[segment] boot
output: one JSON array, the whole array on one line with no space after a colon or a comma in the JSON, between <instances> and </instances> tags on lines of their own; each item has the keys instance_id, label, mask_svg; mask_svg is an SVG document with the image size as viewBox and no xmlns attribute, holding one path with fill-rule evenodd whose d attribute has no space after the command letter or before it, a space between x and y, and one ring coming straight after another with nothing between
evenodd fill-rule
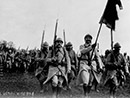
<instances>
[{"instance_id":1,"label":"boot","mask_svg":"<svg viewBox=\"0 0 130 98\"><path fill-rule=\"evenodd\" d=\"M57 95L57 87L52 87L53 95L52 93L52 98L58 98Z\"/></svg>"},{"instance_id":2,"label":"boot","mask_svg":"<svg viewBox=\"0 0 130 98\"><path fill-rule=\"evenodd\" d=\"M88 95L86 94L87 92L87 85L85 83L83 86L84 94L84 96Z\"/></svg>"}]
</instances>

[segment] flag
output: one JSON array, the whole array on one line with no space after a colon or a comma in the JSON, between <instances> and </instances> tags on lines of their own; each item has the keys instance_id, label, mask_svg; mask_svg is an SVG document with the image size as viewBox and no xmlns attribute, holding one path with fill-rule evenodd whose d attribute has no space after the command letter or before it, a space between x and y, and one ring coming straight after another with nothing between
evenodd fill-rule
<instances>
[{"instance_id":1,"label":"flag","mask_svg":"<svg viewBox=\"0 0 130 98\"><path fill-rule=\"evenodd\" d=\"M115 30L115 21L118 20L119 20L118 13L117 15L116 5L118 5L120 9L124 8L122 6L122 4L120 0L108 0L107 3L106 7L102 16L99 23L101 24L102 23L106 24L107 27L113 30Z\"/></svg>"}]
</instances>

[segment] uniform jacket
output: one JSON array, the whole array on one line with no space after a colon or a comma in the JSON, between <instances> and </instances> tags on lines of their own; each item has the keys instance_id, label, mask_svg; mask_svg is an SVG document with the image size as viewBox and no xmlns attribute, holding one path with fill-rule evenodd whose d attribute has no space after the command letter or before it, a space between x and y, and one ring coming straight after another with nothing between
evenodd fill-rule
<instances>
[{"instance_id":1,"label":"uniform jacket","mask_svg":"<svg viewBox=\"0 0 130 98\"><path fill-rule=\"evenodd\" d=\"M35 73L35 77L36 76L42 73L43 70L48 70L49 69L45 69L45 67L47 63L46 60L48 53L47 51L40 51L38 55L37 53L36 59L37 63L37 68ZM44 69L43 69L43 68L44 68Z\"/></svg>"},{"instance_id":2,"label":"uniform jacket","mask_svg":"<svg viewBox=\"0 0 130 98\"><path fill-rule=\"evenodd\" d=\"M69 70L71 70L70 59L67 52L65 48L61 47L62 48L58 49L56 47L55 52L55 56L57 60L58 63L56 67L53 62L51 60L53 56L53 54L52 56L53 52L51 49L48 55L48 61L46 62L51 62L49 65L48 63L49 67L49 71L48 76L46 80L43 84L47 83L54 75L60 75L64 77L67 83L68 79L67 81L67 76L66 72ZM61 63L63 62L67 64L65 64Z\"/></svg>"},{"instance_id":3,"label":"uniform jacket","mask_svg":"<svg viewBox=\"0 0 130 98\"><path fill-rule=\"evenodd\" d=\"M71 71L72 69L75 73L75 76L77 74L78 66L78 59L76 54L74 50L69 50L71 51L67 51L70 58L71 66Z\"/></svg>"},{"instance_id":4,"label":"uniform jacket","mask_svg":"<svg viewBox=\"0 0 130 98\"><path fill-rule=\"evenodd\" d=\"M112 52L108 55L107 60L106 67L107 75L105 80L105 84L106 84L108 80L113 78L117 76L117 71L120 71L124 73L125 72L127 72L125 61L125 60L122 54L121 53L115 54L113 53L115 52ZM113 64L116 63L117 63L117 65ZM117 86L117 83L116 84Z\"/></svg>"},{"instance_id":5,"label":"uniform jacket","mask_svg":"<svg viewBox=\"0 0 130 98\"><path fill-rule=\"evenodd\" d=\"M77 84L82 84L83 81L79 81L82 80L81 77L81 73L84 69L86 71L91 70L92 71L94 76L98 83L100 83L101 75L98 71L98 69L102 69L103 67L104 66L98 53L96 50L96 48L93 54L93 56L91 60L90 61L90 57L92 53L92 46L91 45L89 46L85 45L81 45L80 48L78 55L80 59L80 64L79 62L80 66L79 72L77 80ZM89 65L89 60L91 63L91 65Z\"/></svg>"}]
</instances>

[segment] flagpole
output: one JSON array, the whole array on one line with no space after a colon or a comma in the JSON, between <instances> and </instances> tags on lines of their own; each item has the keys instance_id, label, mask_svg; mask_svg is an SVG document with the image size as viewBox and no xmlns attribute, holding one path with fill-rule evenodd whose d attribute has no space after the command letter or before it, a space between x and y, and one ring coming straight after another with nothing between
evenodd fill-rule
<instances>
[{"instance_id":1,"label":"flagpole","mask_svg":"<svg viewBox=\"0 0 130 98\"><path fill-rule=\"evenodd\" d=\"M95 44L97 44L97 40L98 40L101 29L102 25L102 24L101 22L97 35L95 42ZM92 51L91 58L92 60L93 53L95 49L95 46L93 50Z\"/></svg>"},{"instance_id":2,"label":"flagpole","mask_svg":"<svg viewBox=\"0 0 130 98\"><path fill-rule=\"evenodd\" d=\"M95 42L96 44L99 37L100 32L101 30L102 24L101 22L97 35Z\"/></svg>"}]
</instances>

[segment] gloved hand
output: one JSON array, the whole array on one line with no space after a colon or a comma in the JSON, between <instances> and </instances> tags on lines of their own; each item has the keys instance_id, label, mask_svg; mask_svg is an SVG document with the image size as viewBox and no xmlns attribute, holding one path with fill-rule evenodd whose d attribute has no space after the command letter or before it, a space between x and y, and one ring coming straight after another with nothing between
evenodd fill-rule
<instances>
[{"instance_id":1,"label":"gloved hand","mask_svg":"<svg viewBox=\"0 0 130 98\"><path fill-rule=\"evenodd\" d=\"M95 48L96 47L96 43L94 43L93 45L92 43L92 48Z\"/></svg>"}]
</instances>

